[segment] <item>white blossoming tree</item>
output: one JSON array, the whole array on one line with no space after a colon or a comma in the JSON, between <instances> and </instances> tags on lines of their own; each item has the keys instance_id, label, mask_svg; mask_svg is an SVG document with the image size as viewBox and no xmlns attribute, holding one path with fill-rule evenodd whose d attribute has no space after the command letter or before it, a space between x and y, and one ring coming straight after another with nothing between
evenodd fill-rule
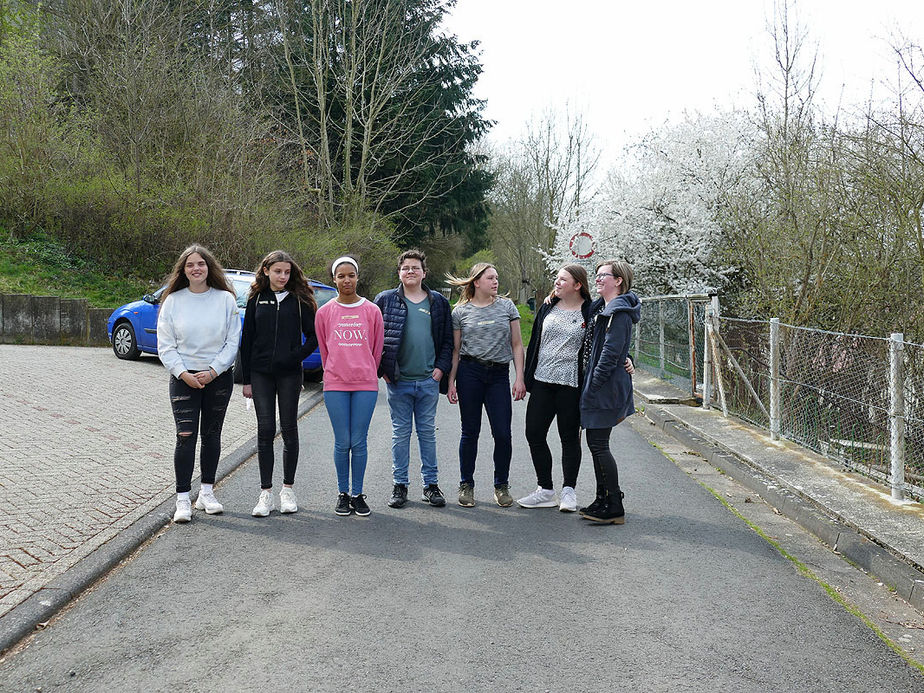
<instances>
[{"instance_id":1,"label":"white blossoming tree","mask_svg":"<svg viewBox=\"0 0 924 693\"><path fill-rule=\"evenodd\" d=\"M723 233L732 232L724 221L723 206L731 196L738 196L753 180L755 129L741 113L688 116L680 123L654 130L635 145L628 148L618 167L611 172L598 202L559 226L555 247L548 260L550 266L575 260L573 249L576 234L588 233L596 243L594 256L581 260L588 268L603 258L624 258L635 266L636 284L645 294L698 292L712 288L721 288L734 268L723 262L719 252Z\"/></svg>"}]
</instances>

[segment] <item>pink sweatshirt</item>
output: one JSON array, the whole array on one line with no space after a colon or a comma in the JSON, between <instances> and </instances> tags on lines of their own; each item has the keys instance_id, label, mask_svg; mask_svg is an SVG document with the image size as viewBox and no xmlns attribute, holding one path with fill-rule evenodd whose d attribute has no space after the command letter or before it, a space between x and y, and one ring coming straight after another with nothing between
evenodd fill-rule
<instances>
[{"instance_id":1,"label":"pink sweatshirt","mask_svg":"<svg viewBox=\"0 0 924 693\"><path fill-rule=\"evenodd\" d=\"M362 297L358 303L343 305L332 299L318 310L315 319L315 328L324 370L323 387L325 391L378 391L378 369L382 354L384 338L383 317L376 304Z\"/></svg>"}]
</instances>

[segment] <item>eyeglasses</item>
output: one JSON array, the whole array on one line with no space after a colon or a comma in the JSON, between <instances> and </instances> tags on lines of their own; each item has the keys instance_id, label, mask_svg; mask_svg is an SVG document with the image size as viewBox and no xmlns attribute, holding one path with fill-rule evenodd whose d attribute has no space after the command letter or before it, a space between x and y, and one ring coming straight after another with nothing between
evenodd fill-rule
<instances>
[{"instance_id":1,"label":"eyeglasses","mask_svg":"<svg viewBox=\"0 0 924 693\"><path fill-rule=\"evenodd\" d=\"M594 276L596 281L600 281L602 280L606 277L614 277L615 279L615 275L611 273L598 273Z\"/></svg>"},{"instance_id":2,"label":"eyeglasses","mask_svg":"<svg viewBox=\"0 0 924 693\"><path fill-rule=\"evenodd\" d=\"M423 271L421 267L402 267L398 270L403 273L415 273Z\"/></svg>"}]
</instances>

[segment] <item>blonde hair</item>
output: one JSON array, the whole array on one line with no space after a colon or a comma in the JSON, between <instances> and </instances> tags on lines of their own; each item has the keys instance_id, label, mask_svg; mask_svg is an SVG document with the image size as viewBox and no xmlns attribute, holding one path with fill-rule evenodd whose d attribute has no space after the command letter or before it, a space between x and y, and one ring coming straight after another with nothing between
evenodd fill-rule
<instances>
[{"instance_id":1,"label":"blonde hair","mask_svg":"<svg viewBox=\"0 0 924 693\"><path fill-rule=\"evenodd\" d=\"M474 297L475 291L475 281L481 278L485 271L492 268L497 269L493 264L485 262L479 262L471 267L468 277L464 278L457 277L451 274L447 273L447 281L450 285L460 287L462 289L458 304L461 305L467 303Z\"/></svg>"}]
</instances>

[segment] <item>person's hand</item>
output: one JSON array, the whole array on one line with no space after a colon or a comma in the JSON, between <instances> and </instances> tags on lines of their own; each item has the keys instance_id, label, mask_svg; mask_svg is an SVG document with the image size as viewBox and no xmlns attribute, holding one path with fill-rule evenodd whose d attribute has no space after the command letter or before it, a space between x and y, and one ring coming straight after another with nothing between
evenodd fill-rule
<instances>
[{"instance_id":1,"label":"person's hand","mask_svg":"<svg viewBox=\"0 0 924 693\"><path fill-rule=\"evenodd\" d=\"M455 383L450 383L447 395L448 401L452 404L458 403L458 396L456 388Z\"/></svg>"},{"instance_id":2,"label":"person's hand","mask_svg":"<svg viewBox=\"0 0 924 693\"><path fill-rule=\"evenodd\" d=\"M248 399L252 399L253 395L252 394L252 384L244 384L243 387L243 396Z\"/></svg>"},{"instance_id":3,"label":"person's hand","mask_svg":"<svg viewBox=\"0 0 924 693\"><path fill-rule=\"evenodd\" d=\"M195 374L189 373L188 371L184 371L179 378L190 387L194 389L200 389L204 388L204 384L197 378Z\"/></svg>"},{"instance_id":4,"label":"person's hand","mask_svg":"<svg viewBox=\"0 0 924 693\"><path fill-rule=\"evenodd\" d=\"M443 374L442 370L438 368L434 368L432 375L432 379L438 382L442 380Z\"/></svg>"},{"instance_id":5,"label":"person's hand","mask_svg":"<svg viewBox=\"0 0 924 693\"><path fill-rule=\"evenodd\" d=\"M625 369L627 373L631 375L635 373L635 368L631 359L626 359L625 364Z\"/></svg>"},{"instance_id":6,"label":"person's hand","mask_svg":"<svg viewBox=\"0 0 924 693\"><path fill-rule=\"evenodd\" d=\"M523 379L516 379L512 389L512 393L514 401L518 401L524 399L526 396L526 388Z\"/></svg>"},{"instance_id":7,"label":"person's hand","mask_svg":"<svg viewBox=\"0 0 924 693\"><path fill-rule=\"evenodd\" d=\"M544 300L543 303L546 304L550 304L552 300L552 296L551 295L547 295Z\"/></svg>"},{"instance_id":8,"label":"person's hand","mask_svg":"<svg viewBox=\"0 0 924 693\"><path fill-rule=\"evenodd\" d=\"M391 384L391 382L388 376L383 374L383 376L382 376L384 380L387 384Z\"/></svg>"},{"instance_id":9,"label":"person's hand","mask_svg":"<svg viewBox=\"0 0 924 693\"><path fill-rule=\"evenodd\" d=\"M217 374L211 367L204 371L200 371L194 374L194 377L199 380L203 387L211 382L217 378Z\"/></svg>"}]
</instances>

